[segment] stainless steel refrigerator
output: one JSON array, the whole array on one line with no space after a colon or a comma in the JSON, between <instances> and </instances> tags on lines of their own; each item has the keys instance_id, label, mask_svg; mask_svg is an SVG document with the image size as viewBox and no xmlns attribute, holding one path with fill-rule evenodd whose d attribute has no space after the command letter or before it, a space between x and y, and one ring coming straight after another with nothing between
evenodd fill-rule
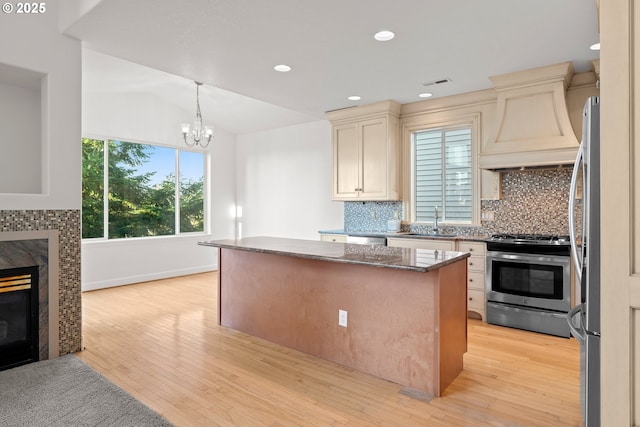
<instances>
[{"instance_id":1,"label":"stainless steel refrigerator","mask_svg":"<svg viewBox=\"0 0 640 427\"><path fill-rule=\"evenodd\" d=\"M600 272L600 101L599 97L590 97L586 103L583 114L582 140L573 171L569 199L569 223L572 247L572 254L580 284L580 302L567 315L572 334L580 343L580 365L581 369L580 384L581 403L586 427L600 426ZM580 189L582 190L582 203L579 203Z\"/></svg>"}]
</instances>

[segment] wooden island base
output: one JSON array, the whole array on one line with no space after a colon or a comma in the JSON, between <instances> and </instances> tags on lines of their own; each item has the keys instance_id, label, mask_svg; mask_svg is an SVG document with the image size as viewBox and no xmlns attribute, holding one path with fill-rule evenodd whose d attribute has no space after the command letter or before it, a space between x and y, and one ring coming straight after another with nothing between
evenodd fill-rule
<instances>
[{"instance_id":1,"label":"wooden island base","mask_svg":"<svg viewBox=\"0 0 640 427\"><path fill-rule=\"evenodd\" d=\"M293 256L220 248L218 322L224 326L407 386L438 397L463 369L463 355L466 351L466 259L461 259L430 271L422 272L302 258ZM348 311L347 327L338 326L338 310Z\"/></svg>"}]
</instances>

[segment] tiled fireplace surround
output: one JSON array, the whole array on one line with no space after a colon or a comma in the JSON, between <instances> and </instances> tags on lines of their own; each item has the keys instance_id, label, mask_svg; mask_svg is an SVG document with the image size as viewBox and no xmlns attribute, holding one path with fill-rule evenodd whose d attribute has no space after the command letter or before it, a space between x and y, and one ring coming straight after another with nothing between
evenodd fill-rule
<instances>
[{"instance_id":1,"label":"tiled fireplace surround","mask_svg":"<svg viewBox=\"0 0 640 427\"><path fill-rule=\"evenodd\" d=\"M81 347L81 314L80 257L81 236L80 221L80 210L0 210L0 269L37 265L39 269L39 293L40 297L39 330L40 341L39 356L41 360L79 351Z\"/></svg>"}]
</instances>

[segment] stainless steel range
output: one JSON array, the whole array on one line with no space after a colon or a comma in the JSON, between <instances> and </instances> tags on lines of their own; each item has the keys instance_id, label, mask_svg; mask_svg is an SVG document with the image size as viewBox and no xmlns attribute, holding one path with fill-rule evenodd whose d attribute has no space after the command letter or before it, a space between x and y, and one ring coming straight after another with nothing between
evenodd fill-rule
<instances>
[{"instance_id":1,"label":"stainless steel range","mask_svg":"<svg viewBox=\"0 0 640 427\"><path fill-rule=\"evenodd\" d=\"M487 301L487 323L512 327L565 337L569 337L570 333L566 318L571 306L571 282L570 241L569 236L545 235L501 234L492 236L487 242L486 271Z\"/></svg>"}]
</instances>

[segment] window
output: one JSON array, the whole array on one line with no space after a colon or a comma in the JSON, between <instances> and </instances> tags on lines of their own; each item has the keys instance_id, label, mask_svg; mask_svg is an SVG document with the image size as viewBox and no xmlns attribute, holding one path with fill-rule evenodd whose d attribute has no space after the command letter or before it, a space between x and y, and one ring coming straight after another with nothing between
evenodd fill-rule
<instances>
[{"instance_id":1,"label":"window","mask_svg":"<svg viewBox=\"0 0 640 427\"><path fill-rule=\"evenodd\" d=\"M173 148L115 140L99 140L86 138L82 140L83 154L83 191L82 238L107 238L111 239L171 235L189 232L201 232L205 231L204 216L204 153L184 151Z\"/></svg>"},{"instance_id":2,"label":"window","mask_svg":"<svg viewBox=\"0 0 640 427\"><path fill-rule=\"evenodd\" d=\"M204 165L202 153L179 151L179 162L180 178L179 182L180 188L180 193L179 197L180 203L180 232L193 232L204 231L204 213L203 206L204 182L203 178L204 174Z\"/></svg>"},{"instance_id":3,"label":"window","mask_svg":"<svg viewBox=\"0 0 640 427\"><path fill-rule=\"evenodd\" d=\"M469 224L473 221L472 147L472 126L457 127L426 129L412 132L411 136L412 154L412 171L413 221L420 222L433 222L435 218L435 209L438 208L439 220L443 222Z\"/></svg>"}]
</instances>

